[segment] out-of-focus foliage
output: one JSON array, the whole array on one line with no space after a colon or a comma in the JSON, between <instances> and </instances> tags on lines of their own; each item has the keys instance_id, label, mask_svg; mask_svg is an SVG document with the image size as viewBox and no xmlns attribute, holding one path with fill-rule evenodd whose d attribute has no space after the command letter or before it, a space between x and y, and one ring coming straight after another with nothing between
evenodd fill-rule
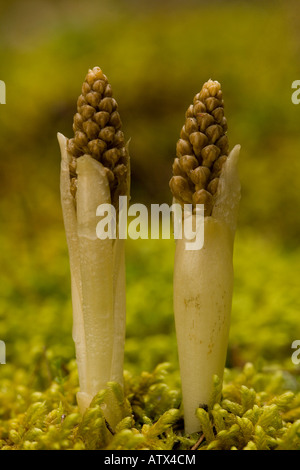
<instances>
[{"instance_id":1,"label":"out-of-focus foliage","mask_svg":"<svg viewBox=\"0 0 300 470\"><path fill-rule=\"evenodd\" d=\"M37 238L35 242L13 239L0 235L2 250L2 267L0 289L1 308L0 323L0 338L5 341L7 350L7 361L34 370L43 362L45 356L68 361L74 356L74 347L71 334L72 318L68 257L63 230L52 231L45 237ZM300 264L300 250L287 250L250 232L238 232L235 245L235 278L230 339L227 366L238 366L249 360L256 362L262 360L273 363L287 363L289 368L293 367L291 359L293 341L300 338L299 313L299 293L298 276ZM167 361L177 366L177 352L172 301L172 288L174 242L169 240L127 240L127 313L126 368L135 373L145 370L151 370L160 362ZM2 366L0 370L4 374L6 366ZM49 256L54 261L49 263Z\"/></svg>"},{"instance_id":2,"label":"out-of-focus foliage","mask_svg":"<svg viewBox=\"0 0 300 470\"><path fill-rule=\"evenodd\" d=\"M200 422L207 423L203 448L299 448L299 369L291 361L291 343L300 337L299 315L300 219L299 175L300 171L300 107L291 102L291 83L300 77L298 57L300 42L296 2L258 2L184 1L155 3L88 0L81 5L67 2L6 2L1 5L0 79L6 82L8 104L0 106L0 266L0 339L6 342L7 365L0 365L0 447L23 448L145 448L193 447L199 437L184 437L178 432L180 385L172 304L172 286L174 242L170 240L127 240L127 334L125 356L127 395L134 418L121 421L118 433L111 441L97 403L92 409L89 422L93 431L89 434L76 406L77 374L74 356L68 256L59 200L59 154L56 131L72 136L72 119L81 85L88 68L99 65L108 76L118 101L126 137L131 138L132 180L132 202L172 202L168 184L177 141L187 106L209 77L221 81L228 121L230 144L242 144L240 163L242 199L234 259L235 285L226 379L223 392L224 400L206 415L199 411ZM249 378L234 371L252 361L259 370ZM165 361L172 365L161 381L150 372ZM246 392L243 387L256 392L249 392L251 406L245 408ZM159 404L155 393L164 398Z\"/></svg>"},{"instance_id":3,"label":"out-of-focus foliage","mask_svg":"<svg viewBox=\"0 0 300 470\"><path fill-rule=\"evenodd\" d=\"M300 167L299 107L291 103L292 83L300 74L298 56L300 37L297 22L298 2L220 2L170 1L158 3L105 1L99 2L89 0L80 5L71 5L67 2L10 2L2 6L1 22L2 32L0 51L0 78L7 83L7 104L0 108L1 182L1 218L6 222L9 213L20 219L21 227L53 223L59 215L58 182L59 155L56 137L57 130L72 137L72 120L81 86L88 68L99 65L108 76L119 104L126 137L130 139L133 178L132 197L139 202L159 202L170 201L168 182L177 139L184 120L184 114L192 99L209 77L222 83L231 146L239 142L242 146L240 167L243 190L240 224L295 242L300 232L298 191ZM21 212L15 214L16 205Z\"/></svg>"}]
</instances>

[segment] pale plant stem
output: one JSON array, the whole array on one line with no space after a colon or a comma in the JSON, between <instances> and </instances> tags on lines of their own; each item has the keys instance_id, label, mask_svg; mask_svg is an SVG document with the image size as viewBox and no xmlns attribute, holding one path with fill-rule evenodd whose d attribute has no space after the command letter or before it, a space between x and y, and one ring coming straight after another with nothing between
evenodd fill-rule
<instances>
[{"instance_id":1,"label":"pale plant stem","mask_svg":"<svg viewBox=\"0 0 300 470\"><path fill-rule=\"evenodd\" d=\"M213 211L211 216L205 217L204 226L204 245L200 250L190 251L186 250L184 237L176 242L174 269L174 310L182 387L185 429L186 433L191 433L200 431L200 425L195 413L198 407L210 405L213 391L213 376L217 375L222 381L228 343L233 285L233 245L240 194L240 186L237 171L237 164L240 146L236 146L229 155L221 173L218 191L215 198Z\"/></svg>"},{"instance_id":2,"label":"pale plant stem","mask_svg":"<svg viewBox=\"0 0 300 470\"><path fill-rule=\"evenodd\" d=\"M77 158L77 168L78 182L76 194L76 208L74 198L70 192L70 183L69 166L70 158L66 145L67 140L62 134L58 134L62 157L61 168L61 198L70 265L73 314L73 337L75 345L80 388L77 397L79 407L82 414L88 407L93 397L110 382L116 382L123 386L123 371L126 316L126 289L125 254L125 240L117 238L100 240L97 236L96 230L97 222L96 213L98 205L111 203L110 192L105 170L102 165L91 157L87 155ZM114 427L118 420L107 406L103 411L110 424Z\"/></svg>"},{"instance_id":3,"label":"pale plant stem","mask_svg":"<svg viewBox=\"0 0 300 470\"><path fill-rule=\"evenodd\" d=\"M113 285L114 307L114 340L112 364L111 375L111 380L123 385L123 371L126 329L126 273L125 250L125 239L119 237L118 231L119 227L117 225L117 236L113 243ZM119 220L121 220L123 216L123 212L128 210L130 195L131 178L130 165L130 160L128 157L127 166L127 177L126 204L122 205L119 205ZM126 144L126 150L128 156L129 154L129 140Z\"/></svg>"},{"instance_id":4,"label":"pale plant stem","mask_svg":"<svg viewBox=\"0 0 300 470\"><path fill-rule=\"evenodd\" d=\"M114 242L113 249L113 279L114 301L114 341L111 376L111 380L123 385L123 371L124 355L125 341L126 319L126 282L125 259L125 240L117 238Z\"/></svg>"},{"instance_id":5,"label":"pale plant stem","mask_svg":"<svg viewBox=\"0 0 300 470\"><path fill-rule=\"evenodd\" d=\"M74 199L70 192L70 184L69 165L71 158L67 150L67 138L58 132L58 137L61 153L61 165L60 182L61 202L69 256L71 279L72 306L73 312L73 339L75 344L79 381L85 391L87 387L86 348L83 314L82 307L82 289L80 263L78 234L77 233L77 221L75 203Z\"/></svg>"},{"instance_id":6,"label":"pale plant stem","mask_svg":"<svg viewBox=\"0 0 300 470\"><path fill-rule=\"evenodd\" d=\"M79 242L81 277L82 282L83 310L86 350L87 376L88 382L86 392L90 401L97 392L106 387L107 382L111 381L111 371L113 351L114 326L113 273L113 251L111 239L100 240L97 236L96 231L97 220L96 211L99 204L110 203L110 191L105 172L101 164L86 154L77 160L78 183L76 196L77 206L77 226Z\"/></svg>"}]
</instances>

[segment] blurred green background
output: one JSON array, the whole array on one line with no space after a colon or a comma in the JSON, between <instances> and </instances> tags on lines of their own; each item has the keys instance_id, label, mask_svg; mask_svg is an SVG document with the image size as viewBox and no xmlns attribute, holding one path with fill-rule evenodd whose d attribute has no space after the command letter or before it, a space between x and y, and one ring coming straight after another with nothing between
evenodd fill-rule
<instances>
[{"instance_id":1,"label":"blurred green background","mask_svg":"<svg viewBox=\"0 0 300 470\"><path fill-rule=\"evenodd\" d=\"M88 0L84 1L0 1L0 79L5 81L7 90L6 104L0 106L0 337L7 346L7 366L0 366L2 376L21 367L33 375L46 361L64 363L74 357L74 347L71 335L72 321L68 256L60 205L59 184L60 155L56 135L58 131L72 138L72 120L82 82L89 68L99 65L110 80L119 106L126 138L131 138L130 147L132 166L132 202L155 203L172 202L168 184L177 141L187 107L209 77L221 82L224 95L230 145L241 144L240 172L242 191L239 225L235 245L235 283L230 340L227 365L232 368L248 361L264 361L293 369L291 343L300 337L299 303L300 239L300 107L291 103L292 82L300 78L300 6L296 1L198 1ZM170 361L177 369L177 355L172 308L172 279L174 243L166 240L127 241L127 334L125 367L135 373L153 369L160 361Z\"/></svg>"}]
</instances>

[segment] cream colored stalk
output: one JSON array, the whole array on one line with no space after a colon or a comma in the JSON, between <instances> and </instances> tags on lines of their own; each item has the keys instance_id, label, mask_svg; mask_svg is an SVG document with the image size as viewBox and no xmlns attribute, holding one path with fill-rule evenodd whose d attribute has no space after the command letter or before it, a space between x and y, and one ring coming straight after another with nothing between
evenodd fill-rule
<instances>
[{"instance_id":1,"label":"cream colored stalk","mask_svg":"<svg viewBox=\"0 0 300 470\"><path fill-rule=\"evenodd\" d=\"M74 118L74 139L68 139L61 134L57 134L61 151L61 198L66 235L69 252L73 313L73 338L75 343L80 389L77 396L80 411L84 412L97 392L106 387L108 382L113 381L123 385L123 370L126 302L125 293L125 253L124 240L108 238L104 239L98 238L96 230L99 219L96 214L98 206L102 204L113 204L118 214L119 207L116 202L119 195L129 195L129 158L120 127L121 125L115 100L111 96L111 89L105 76L99 67L89 71L83 86L83 92L78 101L78 112ZM111 410L105 410L106 417L112 427L116 424Z\"/></svg>"},{"instance_id":2,"label":"cream colored stalk","mask_svg":"<svg viewBox=\"0 0 300 470\"><path fill-rule=\"evenodd\" d=\"M205 204L204 232L204 246L199 250L187 250L185 237L176 241L174 269L174 310L182 388L185 430L187 434L200 431L200 424L196 415L196 408L211 405L213 386L213 376L217 375L222 380L226 357L228 342L233 284L233 247L240 196L240 186L237 165L240 147L236 146L227 157L226 147L218 147L218 139L224 145L225 130L227 127L225 121L216 124L209 116L217 115L216 109L224 107L218 82L209 81L204 86L200 94L195 97L193 108L187 112L195 115L186 117L194 119L198 127L193 131L198 133L198 143L201 139L210 147L208 151L202 143L200 147L191 146L199 165L195 161L191 167L187 167L188 158L181 158L180 149L183 145L180 141L177 147L177 158L173 166L174 176L170 183L171 188L176 202L185 203L189 202L183 189L191 191L191 201ZM206 128L217 125L221 127L219 136L212 143L209 137L213 132ZM196 141L196 137L187 133L186 142ZM203 125L203 118L210 122L209 126ZM214 98L213 109L208 110L213 101L209 98ZM205 161L204 157L210 154L211 158ZM198 188L191 185L193 181L198 184ZM221 166L218 157L223 158ZM196 112L201 107L201 115ZM219 117L224 114L219 109Z\"/></svg>"}]
</instances>

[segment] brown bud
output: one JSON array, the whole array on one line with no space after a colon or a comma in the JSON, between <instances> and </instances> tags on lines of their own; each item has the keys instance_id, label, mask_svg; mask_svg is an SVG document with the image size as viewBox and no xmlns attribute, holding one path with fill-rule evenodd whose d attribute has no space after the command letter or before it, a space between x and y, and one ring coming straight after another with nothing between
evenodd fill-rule
<instances>
[{"instance_id":1,"label":"brown bud","mask_svg":"<svg viewBox=\"0 0 300 470\"><path fill-rule=\"evenodd\" d=\"M80 113L76 113L73 120L73 130L74 132L79 131L83 130L82 129L83 118Z\"/></svg>"},{"instance_id":2,"label":"brown bud","mask_svg":"<svg viewBox=\"0 0 300 470\"><path fill-rule=\"evenodd\" d=\"M197 117L198 114L201 114L206 113L206 108L205 104L201 101L195 101L195 104L193 108L194 115Z\"/></svg>"},{"instance_id":3,"label":"brown bud","mask_svg":"<svg viewBox=\"0 0 300 470\"><path fill-rule=\"evenodd\" d=\"M218 97L220 93L222 94L221 90L221 86L219 82L211 80L208 80L208 82L206 82L206 87L208 88L210 95L210 96L219 98Z\"/></svg>"},{"instance_id":4,"label":"brown bud","mask_svg":"<svg viewBox=\"0 0 300 470\"><path fill-rule=\"evenodd\" d=\"M101 80L97 80L93 83L92 87L94 91L98 93L102 96L103 96L106 85L105 81Z\"/></svg>"},{"instance_id":5,"label":"brown bud","mask_svg":"<svg viewBox=\"0 0 300 470\"><path fill-rule=\"evenodd\" d=\"M117 198L118 194L126 194L127 190L127 175L129 160L129 156L126 149L124 135L121 130L122 124L119 113L117 111L118 106L116 101L112 96L112 88L107 78L99 67L95 67L89 70L82 87L82 92L77 101L77 112L74 117L73 124L74 138L68 140L67 145L68 150L71 156L71 161L69 167L70 175L74 180L71 185L74 197L76 193L76 158L86 154L91 156L101 162L106 173L110 186L112 201L116 201L116 208L118 203Z\"/></svg>"},{"instance_id":6,"label":"brown bud","mask_svg":"<svg viewBox=\"0 0 300 470\"><path fill-rule=\"evenodd\" d=\"M110 115L109 113L104 111L100 111L100 112L95 113L94 118L95 122L102 128L104 128L109 121L110 117Z\"/></svg>"},{"instance_id":7,"label":"brown bud","mask_svg":"<svg viewBox=\"0 0 300 470\"><path fill-rule=\"evenodd\" d=\"M82 94L85 95L90 92L91 88L89 84L85 81L82 86Z\"/></svg>"},{"instance_id":8,"label":"brown bud","mask_svg":"<svg viewBox=\"0 0 300 470\"><path fill-rule=\"evenodd\" d=\"M102 72L101 68L96 66L96 67L93 68L93 72L96 80L102 80L106 82L108 82L106 75Z\"/></svg>"},{"instance_id":9,"label":"brown bud","mask_svg":"<svg viewBox=\"0 0 300 470\"><path fill-rule=\"evenodd\" d=\"M75 133L75 137L74 138L75 142L78 147L83 147L87 145L88 141L88 139L85 133L80 131L76 131Z\"/></svg>"},{"instance_id":10,"label":"brown bud","mask_svg":"<svg viewBox=\"0 0 300 470\"><path fill-rule=\"evenodd\" d=\"M76 172L77 162L75 157L73 156L72 155L71 162L69 164L69 172L71 177L76 177Z\"/></svg>"},{"instance_id":11,"label":"brown bud","mask_svg":"<svg viewBox=\"0 0 300 470\"><path fill-rule=\"evenodd\" d=\"M74 139L69 139L67 143L67 149L70 154L76 157L78 157L82 155L82 151L76 144Z\"/></svg>"},{"instance_id":12,"label":"brown bud","mask_svg":"<svg viewBox=\"0 0 300 470\"><path fill-rule=\"evenodd\" d=\"M104 164L110 166L112 169L115 166L119 158L119 151L115 147L104 152L102 156L102 160Z\"/></svg>"},{"instance_id":13,"label":"brown bud","mask_svg":"<svg viewBox=\"0 0 300 470\"><path fill-rule=\"evenodd\" d=\"M114 98L110 97L105 97L100 101L99 106L99 110L108 112L109 113L110 113L117 108L117 104Z\"/></svg>"},{"instance_id":14,"label":"brown bud","mask_svg":"<svg viewBox=\"0 0 300 470\"><path fill-rule=\"evenodd\" d=\"M98 136L99 132L99 127L95 122L91 120L88 120L83 123L83 129L87 136L89 140L93 140L94 139Z\"/></svg>"},{"instance_id":15,"label":"brown bud","mask_svg":"<svg viewBox=\"0 0 300 470\"><path fill-rule=\"evenodd\" d=\"M199 94L199 100L203 101L204 103L206 100L210 95L210 93L207 87L204 85L202 89Z\"/></svg>"},{"instance_id":16,"label":"brown bud","mask_svg":"<svg viewBox=\"0 0 300 470\"><path fill-rule=\"evenodd\" d=\"M104 92L104 96L107 97L111 97L113 94L112 88L110 84L107 84Z\"/></svg>"},{"instance_id":17,"label":"brown bud","mask_svg":"<svg viewBox=\"0 0 300 470\"><path fill-rule=\"evenodd\" d=\"M217 159L220 153L220 149L216 146L214 145L207 145L207 146L203 148L201 152L202 162L203 165L210 168L215 160Z\"/></svg>"},{"instance_id":18,"label":"brown bud","mask_svg":"<svg viewBox=\"0 0 300 470\"><path fill-rule=\"evenodd\" d=\"M205 132L207 128L208 127L213 124L214 124L214 120L213 116L207 113L198 113L196 117L198 126L200 131L203 132Z\"/></svg>"},{"instance_id":19,"label":"brown bud","mask_svg":"<svg viewBox=\"0 0 300 470\"><path fill-rule=\"evenodd\" d=\"M70 183L70 191L71 195L75 198L77 190L77 179L76 177L72 177Z\"/></svg>"},{"instance_id":20,"label":"brown bud","mask_svg":"<svg viewBox=\"0 0 300 470\"><path fill-rule=\"evenodd\" d=\"M212 169L212 173L211 178L213 179L220 176L223 165L225 162L227 158L227 156L225 155L223 155L219 157L215 162Z\"/></svg>"},{"instance_id":21,"label":"brown bud","mask_svg":"<svg viewBox=\"0 0 300 470\"><path fill-rule=\"evenodd\" d=\"M194 109L193 105L190 105L187 110L185 114L186 119L187 118L192 117L194 117Z\"/></svg>"},{"instance_id":22,"label":"brown bud","mask_svg":"<svg viewBox=\"0 0 300 470\"><path fill-rule=\"evenodd\" d=\"M184 125L181 130L180 134L180 138L184 140L188 140L189 135L186 131L185 125Z\"/></svg>"},{"instance_id":23,"label":"brown bud","mask_svg":"<svg viewBox=\"0 0 300 470\"><path fill-rule=\"evenodd\" d=\"M207 110L210 112L211 112L218 107L220 107L221 103L220 102L217 98L213 97L208 97L205 102Z\"/></svg>"},{"instance_id":24,"label":"brown bud","mask_svg":"<svg viewBox=\"0 0 300 470\"><path fill-rule=\"evenodd\" d=\"M121 147L119 147L118 150L120 155L120 159L125 161L124 162L124 163L128 161L128 155L127 150L125 146Z\"/></svg>"},{"instance_id":25,"label":"brown bud","mask_svg":"<svg viewBox=\"0 0 300 470\"><path fill-rule=\"evenodd\" d=\"M100 68L101 67L94 67L92 70L90 69L86 77L86 81L87 81L89 85L91 85L97 80L103 80L107 82L107 77L105 76Z\"/></svg>"},{"instance_id":26,"label":"brown bud","mask_svg":"<svg viewBox=\"0 0 300 470\"><path fill-rule=\"evenodd\" d=\"M199 166L189 173L189 177L193 183L199 187L198 189L203 188L205 188L208 180L210 176L210 172L209 168L201 166Z\"/></svg>"},{"instance_id":27,"label":"brown bud","mask_svg":"<svg viewBox=\"0 0 300 470\"><path fill-rule=\"evenodd\" d=\"M229 150L229 146L228 139L226 135L222 135L215 143L220 149L222 154L228 155Z\"/></svg>"},{"instance_id":28,"label":"brown bud","mask_svg":"<svg viewBox=\"0 0 300 470\"><path fill-rule=\"evenodd\" d=\"M203 86L200 92L194 96L193 103L187 110L185 123L181 130L180 137L176 149L176 156L173 165L173 177L170 181L170 187L173 194L181 204L191 201L191 192L193 205L201 203L205 204L205 216L210 215L213 207L213 195L217 192L221 170L229 150L228 141L226 134L227 123L224 113L224 103L220 83L209 79Z\"/></svg>"},{"instance_id":29,"label":"brown bud","mask_svg":"<svg viewBox=\"0 0 300 470\"><path fill-rule=\"evenodd\" d=\"M219 178L215 178L211 180L207 187L207 191L209 191L213 196L217 191L219 180Z\"/></svg>"},{"instance_id":30,"label":"brown bud","mask_svg":"<svg viewBox=\"0 0 300 470\"><path fill-rule=\"evenodd\" d=\"M212 114L214 118L218 124L222 125L222 123L224 116L224 108L222 107L216 107L212 112Z\"/></svg>"},{"instance_id":31,"label":"brown bud","mask_svg":"<svg viewBox=\"0 0 300 470\"><path fill-rule=\"evenodd\" d=\"M193 118L189 117L191 118L187 118L185 124L185 129L186 133L190 134L197 131L198 129L197 122L195 118Z\"/></svg>"},{"instance_id":32,"label":"brown bud","mask_svg":"<svg viewBox=\"0 0 300 470\"><path fill-rule=\"evenodd\" d=\"M114 185L117 184L117 185L113 192L112 197L112 201L116 208L118 208L118 202L119 204L118 196L126 194L127 190L127 166L124 164L118 164L114 169L113 171L115 179L117 183L114 183Z\"/></svg>"},{"instance_id":33,"label":"brown bud","mask_svg":"<svg viewBox=\"0 0 300 470\"><path fill-rule=\"evenodd\" d=\"M114 127L110 126L107 126L100 130L99 134L99 138L103 140L107 143L109 144L113 142L115 133L115 131Z\"/></svg>"},{"instance_id":34,"label":"brown bud","mask_svg":"<svg viewBox=\"0 0 300 470\"><path fill-rule=\"evenodd\" d=\"M94 107L93 107L89 105L83 105L80 109L80 113L83 119L83 120L87 120L93 117L95 111Z\"/></svg>"},{"instance_id":35,"label":"brown bud","mask_svg":"<svg viewBox=\"0 0 300 470\"><path fill-rule=\"evenodd\" d=\"M98 106L100 99L99 93L95 92L96 91L92 91L88 93L85 98L86 98L87 103L93 107L94 108L96 108Z\"/></svg>"},{"instance_id":36,"label":"brown bud","mask_svg":"<svg viewBox=\"0 0 300 470\"><path fill-rule=\"evenodd\" d=\"M208 136L209 140L209 142L213 144L222 136L223 132L224 132L222 127L220 125L216 124L209 126L206 130L206 135Z\"/></svg>"},{"instance_id":37,"label":"brown bud","mask_svg":"<svg viewBox=\"0 0 300 470\"><path fill-rule=\"evenodd\" d=\"M184 177L178 176L173 176L170 181L169 185L172 192L175 198L180 202L192 203L192 192L189 186L188 182Z\"/></svg>"},{"instance_id":38,"label":"brown bud","mask_svg":"<svg viewBox=\"0 0 300 470\"><path fill-rule=\"evenodd\" d=\"M207 191L203 189L196 191L193 195L192 201L194 206L198 204L204 204L204 216L208 216L211 214L213 203L212 195Z\"/></svg>"},{"instance_id":39,"label":"brown bud","mask_svg":"<svg viewBox=\"0 0 300 470\"><path fill-rule=\"evenodd\" d=\"M122 125L122 123L118 111L114 111L111 115L110 117L110 121L109 122L111 126L115 127L115 129L119 129Z\"/></svg>"},{"instance_id":40,"label":"brown bud","mask_svg":"<svg viewBox=\"0 0 300 470\"><path fill-rule=\"evenodd\" d=\"M82 94L78 97L77 102L77 107L78 109L87 104L87 103L84 96Z\"/></svg>"},{"instance_id":41,"label":"brown bud","mask_svg":"<svg viewBox=\"0 0 300 470\"><path fill-rule=\"evenodd\" d=\"M179 163L179 158L175 158L173 164L172 169L174 177L175 176L185 176L185 172L182 169Z\"/></svg>"},{"instance_id":42,"label":"brown bud","mask_svg":"<svg viewBox=\"0 0 300 470\"><path fill-rule=\"evenodd\" d=\"M88 72L88 74L86 76L86 82L90 85L94 84L93 83L96 79L95 75L93 71L93 70L90 69Z\"/></svg>"},{"instance_id":43,"label":"brown bud","mask_svg":"<svg viewBox=\"0 0 300 470\"><path fill-rule=\"evenodd\" d=\"M88 142L88 149L92 156L98 160L100 160L101 156L106 149L107 148L107 144L103 141L99 139L95 139Z\"/></svg>"},{"instance_id":44,"label":"brown bud","mask_svg":"<svg viewBox=\"0 0 300 470\"><path fill-rule=\"evenodd\" d=\"M190 143L186 140L182 139L179 139L176 146L176 153L177 157L179 157L188 154L192 154L192 147Z\"/></svg>"},{"instance_id":45,"label":"brown bud","mask_svg":"<svg viewBox=\"0 0 300 470\"><path fill-rule=\"evenodd\" d=\"M127 166L124 164L117 164L113 171L114 175L114 176L117 181L117 187L113 195L113 203L114 203L117 208L118 206L118 196L126 194L127 190L127 171L128 173Z\"/></svg>"},{"instance_id":46,"label":"brown bud","mask_svg":"<svg viewBox=\"0 0 300 470\"><path fill-rule=\"evenodd\" d=\"M224 116L221 123L221 124L223 128L223 131L226 132L228 128L227 121L227 120Z\"/></svg>"},{"instance_id":47,"label":"brown bud","mask_svg":"<svg viewBox=\"0 0 300 470\"><path fill-rule=\"evenodd\" d=\"M118 180L120 182L127 174L127 167L123 164L119 164L114 168L113 172L115 176Z\"/></svg>"},{"instance_id":48,"label":"brown bud","mask_svg":"<svg viewBox=\"0 0 300 470\"><path fill-rule=\"evenodd\" d=\"M208 139L206 135L204 133L200 132L195 132L191 134L190 134L189 138L191 143L193 147L194 152L197 157L200 157L202 148L208 143Z\"/></svg>"},{"instance_id":49,"label":"brown bud","mask_svg":"<svg viewBox=\"0 0 300 470\"><path fill-rule=\"evenodd\" d=\"M184 172L188 174L191 170L195 169L199 164L197 159L193 156L189 155L184 155L179 158L179 164L181 168Z\"/></svg>"},{"instance_id":50,"label":"brown bud","mask_svg":"<svg viewBox=\"0 0 300 470\"><path fill-rule=\"evenodd\" d=\"M124 146L125 144L124 133L120 130L118 130L115 134L113 143L116 147L120 148Z\"/></svg>"}]
</instances>

